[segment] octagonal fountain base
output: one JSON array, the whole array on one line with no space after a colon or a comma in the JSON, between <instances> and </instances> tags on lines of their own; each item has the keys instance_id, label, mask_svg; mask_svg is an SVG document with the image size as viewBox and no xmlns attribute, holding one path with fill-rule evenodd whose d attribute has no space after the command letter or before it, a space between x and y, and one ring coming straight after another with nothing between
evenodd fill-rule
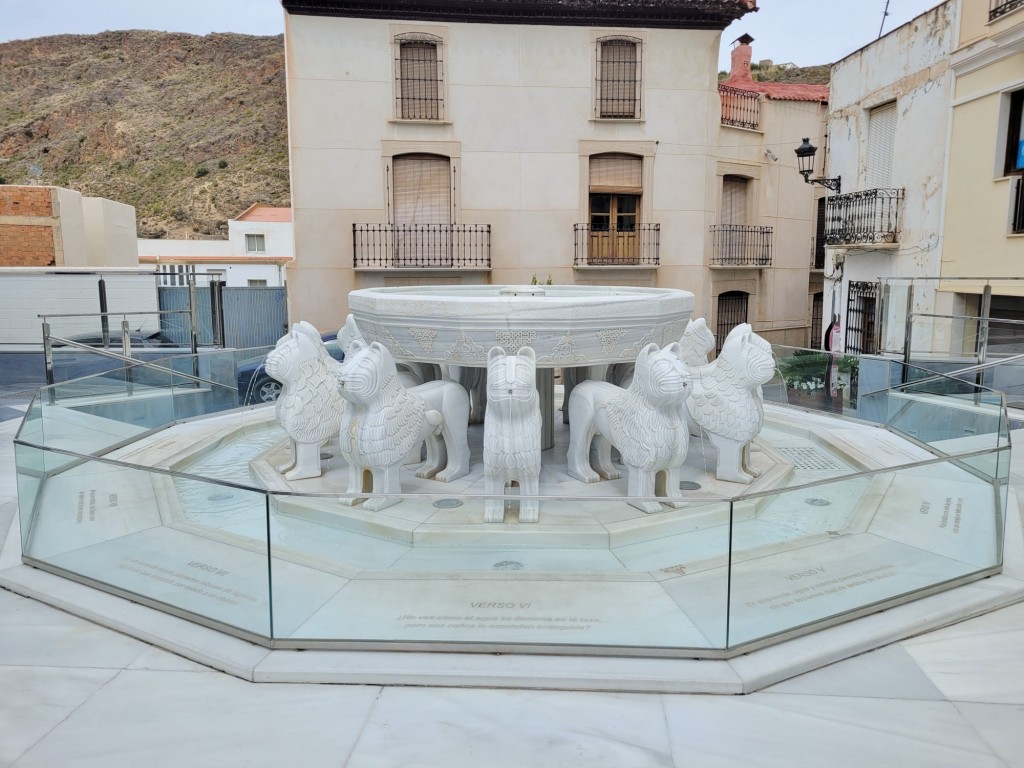
<instances>
[{"instance_id":1,"label":"octagonal fountain base","mask_svg":"<svg viewBox=\"0 0 1024 768\"><path fill-rule=\"evenodd\" d=\"M555 449L545 452L540 523L519 523L512 500L502 523L484 524L480 465L454 484L416 479L412 465L403 471L403 502L376 514L337 503L348 469L331 456L322 478L287 483L272 467L282 459L283 437L267 407L206 417L131 439L106 458L160 471L129 475L86 464L51 481L46 491L71 500L65 516L43 516L27 531L32 563L164 609L165 614L21 565L0 572L1 583L249 679L730 692L748 691L835 659L1023 598L1018 516L1010 515L1004 573L973 583L994 560L999 518L994 497L968 471L954 471L924 446L881 428L772 405L752 458L762 475L749 487L714 480L714 451L700 441L692 445L685 470L686 506L647 516L626 503L624 479L586 485L567 479L564 468L565 427L557 426ZM198 626L206 615L239 638ZM479 457L480 426L472 428L470 445ZM270 575L269 592L260 590L259 573ZM515 651L514 659L480 654ZM273 603L273 626L261 624ZM584 658L603 654L646 658Z\"/></svg>"}]
</instances>

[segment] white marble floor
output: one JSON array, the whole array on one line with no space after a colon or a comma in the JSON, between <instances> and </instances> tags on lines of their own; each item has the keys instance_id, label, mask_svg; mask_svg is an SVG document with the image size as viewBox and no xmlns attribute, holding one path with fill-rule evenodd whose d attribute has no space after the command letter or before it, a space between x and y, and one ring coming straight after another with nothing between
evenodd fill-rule
<instances>
[{"instance_id":1,"label":"white marble floor","mask_svg":"<svg viewBox=\"0 0 1024 768\"><path fill-rule=\"evenodd\" d=\"M352 768L399 766L531 766L687 766L914 766L943 767L1024 766L1024 603L848 659L745 696L642 694L421 687L250 683L210 669L24 597L0 589L0 767L161 766L348 766ZM18 421L0 422L0 542L6 536L16 509L12 438ZM1024 488L1024 453L1014 456L1012 480L1018 491ZM0 569L15 564L8 546Z\"/></svg>"}]
</instances>

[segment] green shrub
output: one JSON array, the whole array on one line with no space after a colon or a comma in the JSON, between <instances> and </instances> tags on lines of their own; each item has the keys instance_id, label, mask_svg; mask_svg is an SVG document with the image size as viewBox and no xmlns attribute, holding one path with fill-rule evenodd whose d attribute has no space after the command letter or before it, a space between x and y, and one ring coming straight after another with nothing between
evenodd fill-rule
<instances>
[{"instance_id":1,"label":"green shrub","mask_svg":"<svg viewBox=\"0 0 1024 768\"><path fill-rule=\"evenodd\" d=\"M209 172L208 168L202 167L198 167L195 172L195 177L200 178L206 176Z\"/></svg>"}]
</instances>

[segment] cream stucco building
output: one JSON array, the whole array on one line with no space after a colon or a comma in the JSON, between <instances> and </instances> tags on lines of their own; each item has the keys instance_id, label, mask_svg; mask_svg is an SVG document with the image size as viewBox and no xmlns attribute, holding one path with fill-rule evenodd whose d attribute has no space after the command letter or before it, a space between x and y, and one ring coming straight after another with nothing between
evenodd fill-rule
<instances>
[{"instance_id":1,"label":"cream stucco building","mask_svg":"<svg viewBox=\"0 0 1024 768\"><path fill-rule=\"evenodd\" d=\"M467 5L437 0L366 2L284 0L295 260L288 268L290 317L308 319L323 329L337 328L345 317L347 292L355 288L411 284L562 283L683 287L697 294L697 313L731 322L747 319L774 341L805 344L810 334L809 280L815 190L801 182L792 152L802 136L822 135L822 93L792 99L746 86L747 94L720 96L715 69L722 28L756 7L753 0L640 0L627 4L584 2L484 2Z\"/></svg>"},{"instance_id":2,"label":"cream stucco building","mask_svg":"<svg viewBox=\"0 0 1024 768\"><path fill-rule=\"evenodd\" d=\"M1024 167L1024 4L1019 0L961 3L957 49L951 54L951 65L956 77L951 109L948 171L944 215L942 269L945 312L982 315L1015 320L1024 320ZM990 285L991 307L984 307L985 283ZM1003 328L1019 338L1023 335L1019 329Z\"/></svg>"}]
</instances>

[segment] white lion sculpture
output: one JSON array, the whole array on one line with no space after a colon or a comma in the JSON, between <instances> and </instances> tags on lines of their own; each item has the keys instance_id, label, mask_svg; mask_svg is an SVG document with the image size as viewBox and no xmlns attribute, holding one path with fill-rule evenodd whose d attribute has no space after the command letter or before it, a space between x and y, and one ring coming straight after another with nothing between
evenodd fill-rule
<instances>
[{"instance_id":1,"label":"white lion sculpture","mask_svg":"<svg viewBox=\"0 0 1024 768\"><path fill-rule=\"evenodd\" d=\"M466 436L469 406L466 392L454 382L433 381L408 390L400 383L394 359L387 348L376 342L367 345L352 339L346 361L340 369L338 380L341 396L349 402L342 418L339 439L340 450L350 466L347 492L351 498L341 500L346 505L354 504L362 493L400 494L400 469L409 450L424 440L428 441L427 460L415 475L447 482L465 475L469 470L469 450ZM378 511L397 503L401 499L382 496L364 502L364 509ZM444 438L443 448L435 438L439 434Z\"/></svg>"},{"instance_id":2,"label":"white lion sculpture","mask_svg":"<svg viewBox=\"0 0 1024 768\"><path fill-rule=\"evenodd\" d=\"M320 446L337 433L345 408L345 402L338 393L336 376L340 366L324 349L319 335L314 328L297 324L290 333L280 339L274 349L268 354L265 367L267 373L282 383L282 392L276 403L276 416L279 423L289 437L289 460L277 468L289 480L297 480L321 476L322 470L320 460Z\"/></svg>"},{"instance_id":3,"label":"white lion sculpture","mask_svg":"<svg viewBox=\"0 0 1024 768\"><path fill-rule=\"evenodd\" d=\"M702 430L707 433L710 441L718 450L716 477L720 480L749 484L758 474L750 462L750 443L763 427L763 397L759 388L774 377L775 362L769 342L754 334L749 324L742 324L731 330L716 361L694 370L693 395L685 404L692 433L696 435Z\"/></svg>"},{"instance_id":4,"label":"white lion sculpture","mask_svg":"<svg viewBox=\"0 0 1024 768\"><path fill-rule=\"evenodd\" d=\"M484 468L485 492L489 495L501 496L508 482L517 481L522 496L538 496L541 461L541 414L536 383L536 356L532 347L522 347L515 356L506 356L504 349L496 346L489 351L487 373L487 399L489 404L484 425ZM520 500L519 519L520 523L539 522L539 502L535 499ZM485 500L484 522L502 522L504 515L503 501L499 499Z\"/></svg>"},{"instance_id":5,"label":"white lion sculpture","mask_svg":"<svg viewBox=\"0 0 1024 768\"><path fill-rule=\"evenodd\" d=\"M689 437L682 407L691 390L691 375L681 358L679 343L673 343L660 350L656 344L650 344L637 356L634 379L627 390L606 382L592 381L582 382L575 387L570 398L570 442L567 454L569 475L583 482L592 483L602 479L618 479L621 475L611 464L611 445L617 448L628 471L628 489L629 503L647 513L661 512L661 504L651 501L638 501L637 497L663 496L670 506L681 507L680 470L686 458ZM590 451L592 440L595 444L596 461L591 466Z\"/></svg>"},{"instance_id":6,"label":"white lion sculpture","mask_svg":"<svg viewBox=\"0 0 1024 768\"><path fill-rule=\"evenodd\" d=\"M716 341L714 335L707 325L705 318L701 317L690 321L687 325L680 340L683 361L692 371L708 363L708 355L715 347Z\"/></svg>"}]
</instances>

